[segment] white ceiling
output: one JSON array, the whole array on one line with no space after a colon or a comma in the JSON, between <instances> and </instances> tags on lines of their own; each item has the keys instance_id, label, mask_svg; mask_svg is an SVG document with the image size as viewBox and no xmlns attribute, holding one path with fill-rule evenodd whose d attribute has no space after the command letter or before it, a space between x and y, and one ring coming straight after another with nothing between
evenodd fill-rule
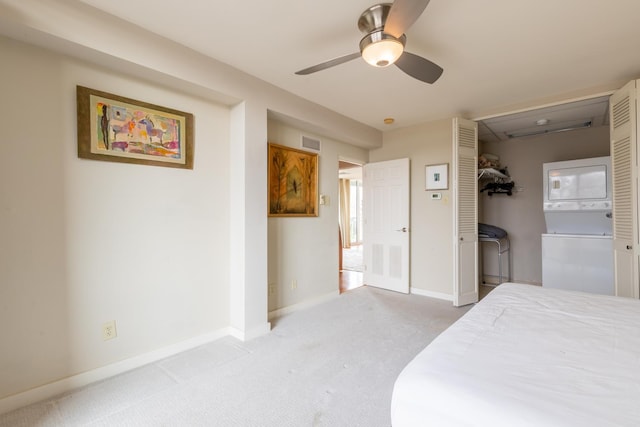
<instances>
[{"instance_id":1,"label":"white ceiling","mask_svg":"<svg viewBox=\"0 0 640 427\"><path fill-rule=\"evenodd\" d=\"M486 119L479 122L478 131L478 139L485 142L496 142L503 141L513 138L532 136L547 133L563 132L587 127L592 128L609 125L609 96L602 96L593 98L509 114Z\"/></svg>"},{"instance_id":2,"label":"white ceiling","mask_svg":"<svg viewBox=\"0 0 640 427\"><path fill-rule=\"evenodd\" d=\"M636 52L640 34L640 0L483 0L431 0L424 13L407 32L407 51L426 57L444 68L444 75L433 86L415 80L394 67L375 69L359 59L307 76L294 75L295 71L330 59L357 51L360 38L357 21L362 11L376 3L371 0L262 0L258 1L186 0L174 3L155 0L80 0L87 4L194 49L277 86L380 130L387 130L454 116L476 118L497 111L508 111L511 107L563 95L619 85L640 75L640 55ZM383 125L385 117L395 117L395 125Z\"/></svg>"}]
</instances>

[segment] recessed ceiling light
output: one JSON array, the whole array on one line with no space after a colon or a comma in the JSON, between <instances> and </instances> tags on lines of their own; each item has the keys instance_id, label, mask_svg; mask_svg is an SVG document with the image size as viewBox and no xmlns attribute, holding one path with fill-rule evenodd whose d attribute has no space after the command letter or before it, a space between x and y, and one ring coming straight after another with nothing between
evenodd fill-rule
<instances>
[{"instance_id":1,"label":"recessed ceiling light","mask_svg":"<svg viewBox=\"0 0 640 427\"><path fill-rule=\"evenodd\" d=\"M540 119L536 121L536 124L539 126L543 126L548 124L549 123L549 119L543 118L545 119Z\"/></svg>"},{"instance_id":2,"label":"recessed ceiling light","mask_svg":"<svg viewBox=\"0 0 640 427\"><path fill-rule=\"evenodd\" d=\"M393 118L385 118L383 121L385 122L383 123L389 125L394 123L395 119Z\"/></svg>"}]
</instances>

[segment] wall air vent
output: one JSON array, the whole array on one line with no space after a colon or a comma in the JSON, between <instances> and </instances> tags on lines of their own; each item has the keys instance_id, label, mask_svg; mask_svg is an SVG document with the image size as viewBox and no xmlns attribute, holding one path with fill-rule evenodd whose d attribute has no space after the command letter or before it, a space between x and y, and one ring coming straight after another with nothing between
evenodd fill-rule
<instances>
[{"instance_id":1,"label":"wall air vent","mask_svg":"<svg viewBox=\"0 0 640 427\"><path fill-rule=\"evenodd\" d=\"M308 150L312 150L318 152L322 151L321 150L321 141L317 139L316 139L306 136L303 135L301 141L301 147Z\"/></svg>"}]
</instances>

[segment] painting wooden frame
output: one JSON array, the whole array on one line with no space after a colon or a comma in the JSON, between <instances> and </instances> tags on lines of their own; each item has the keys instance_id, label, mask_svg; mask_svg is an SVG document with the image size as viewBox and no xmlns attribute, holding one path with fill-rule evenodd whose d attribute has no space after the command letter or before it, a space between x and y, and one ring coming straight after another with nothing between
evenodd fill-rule
<instances>
[{"instance_id":1,"label":"painting wooden frame","mask_svg":"<svg viewBox=\"0 0 640 427\"><path fill-rule=\"evenodd\" d=\"M426 181L425 188L427 191L434 190L444 190L448 189L448 163L443 163L445 164L427 165L425 167Z\"/></svg>"},{"instance_id":2,"label":"painting wooden frame","mask_svg":"<svg viewBox=\"0 0 640 427\"><path fill-rule=\"evenodd\" d=\"M268 143L268 217L313 217L318 216L318 154L276 144Z\"/></svg>"},{"instance_id":3,"label":"painting wooden frame","mask_svg":"<svg viewBox=\"0 0 640 427\"><path fill-rule=\"evenodd\" d=\"M193 128L193 115L188 113L77 85L77 131L78 157L88 159L178 168L193 169L193 149L194 145Z\"/></svg>"}]
</instances>

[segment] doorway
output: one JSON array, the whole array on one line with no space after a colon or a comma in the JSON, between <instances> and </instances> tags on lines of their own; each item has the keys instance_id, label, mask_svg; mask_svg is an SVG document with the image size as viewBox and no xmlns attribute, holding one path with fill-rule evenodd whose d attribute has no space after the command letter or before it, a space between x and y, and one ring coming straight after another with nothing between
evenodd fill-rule
<instances>
[{"instance_id":1,"label":"doorway","mask_svg":"<svg viewBox=\"0 0 640 427\"><path fill-rule=\"evenodd\" d=\"M363 244L362 201L362 165L340 160L339 166L339 259L340 293L359 287L363 285L363 271L364 267L363 256Z\"/></svg>"}]
</instances>

